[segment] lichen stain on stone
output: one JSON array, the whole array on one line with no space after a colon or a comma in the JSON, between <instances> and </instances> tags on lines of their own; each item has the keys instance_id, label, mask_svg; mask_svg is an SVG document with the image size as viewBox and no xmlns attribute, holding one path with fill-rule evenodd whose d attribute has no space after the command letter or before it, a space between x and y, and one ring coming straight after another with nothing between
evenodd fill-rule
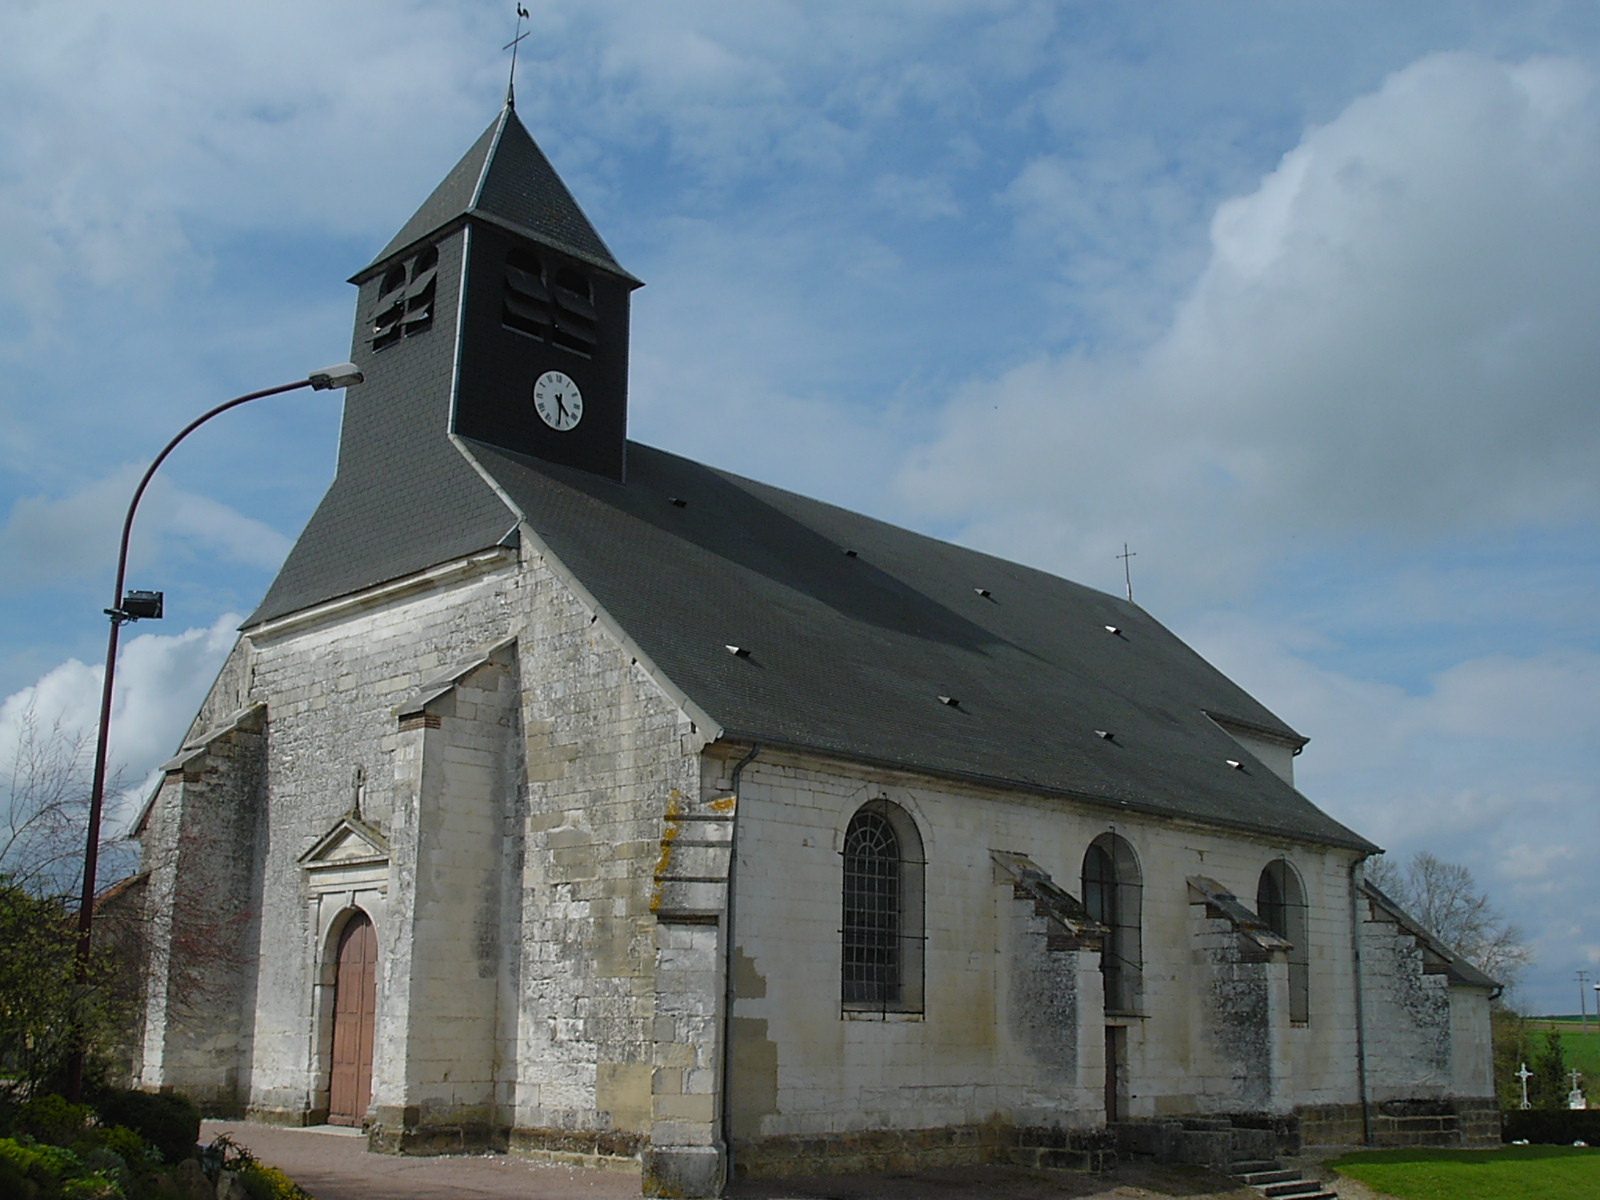
<instances>
[{"instance_id":1,"label":"lichen stain on stone","mask_svg":"<svg viewBox=\"0 0 1600 1200\"><path fill-rule=\"evenodd\" d=\"M1214 1018L1209 1024L1210 1038L1220 1058L1228 1064L1239 1088L1238 1101L1255 1107L1266 1105L1271 1095L1271 1050L1268 1026L1269 1011L1266 964L1241 962L1232 944L1227 949L1213 948L1207 952L1211 976L1208 996Z\"/></svg>"},{"instance_id":2,"label":"lichen stain on stone","mask_svg":"<svg viewBox=\"0 0 1600 1200\"><path fill-rule=\"evenodd\" d=\"M768 1022L763 1018L734 1017L731 1022L731 1084L728 1097L731 1131L736 1140L760 1136L762 1118L777 1112L777 1086L778 1056L776 1044L768 1038Z\"/></svg>"},{"instance_id":3,"label":"lichen stain on stone","mask_svg":"<svg viewBox=\"0 0 1600 1200\"><path fill-rule=\"evenodd\" d=\"M737 796L729 795L712 801L707 805L712 811L726 815L734 812L737 805Z\"/></svg>"},{"instance_id":4,"label":"lichen stain on stone","mask_svg":"<svg viewBox=\"0 0 1600 1200\"><path fill-rule=\"evenodd\" d=\"M655 880L650 902L650 912L659 912L663 894L663 882L670 864L672 848L681 831L681 792L674 787L669 794L666 810L663 816L663 829L660 849L655 871Z\"/></svg>"}]
</instances>

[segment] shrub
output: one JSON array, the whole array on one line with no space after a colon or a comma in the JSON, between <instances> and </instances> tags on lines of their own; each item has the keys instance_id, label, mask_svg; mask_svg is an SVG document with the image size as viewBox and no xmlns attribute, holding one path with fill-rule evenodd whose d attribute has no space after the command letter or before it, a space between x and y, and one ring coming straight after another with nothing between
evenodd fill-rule
<instances>
[{"instance_id":1,"label":"shrub","mask_svg":"<svg viewBox=\"0 0 1600 1200\"><path fill-rule=\"evenodd\" d=\"M207 1165L208 1176L214 1176L222 1170L235 1172L251 1200L315 1200L278 1169L262 1163L245 1147L240 1145L224 1134L201 1151L201 1161Z\"/></svg>"},{"instance_id":2,"label":"shrub","mask_svg":"<svg viewBox=\"0 0 1600 1200\"><path fill-rule=\"evenodd\" d=\"M41 1141L64 1145L70 1144L82 1137L89 1123L90 1111L89 1106L72 1104L58 1094L37 1095L20 1106L12 1120L16 1129Z\"/></svg>"},{"instance_id":3,"label":"shrub","mask_svg":"<svg viewBox=\"0 0 1600 1200\"><path fill-rule=\"evenodd\" d=\"M66 1148L10 1138L0 1140L0 1184L9 1185L3 1195L57 1197L63 1200L120 1200L126 1194L114 1176L116 1163L90 1164ZM91 1151L91 1154L109 1154L104 1151Z\"/></svg>"},{"instance_id":4,"label":"shrub","mask_svg":"<svg viewBox=\"0 0 1600 1200\"><path fill-rule=\"evenodd\" d=\"M97 1131L97 1139L101 1146L117 1155L133 1171L143 1173L160 1164L162 1156L157 1149L134 1130L124 1125L113 1125Z\"/></svg>"},{"instance_id":5,"label":"shrub","mask_svg":"<svg viewBox=\"0 0 1600 1200\"><path fill-rule=\"evenodd\" d=\"M103 1125L124 1125L153 1145L165 1163L175 1163L192 1156L199 1138L201 1117L196 1106L185 1097L174 1093L151 1093L128 1089L109 1089L95 1098L95 1108Z\"/></svg>"},{"instance_id":6,"label":"shrub","mask_svg":"<svg viewBox=\"0 0 1600 1200\"><path fill-rule=\"evenodd\" d=\"M313 1200L313 1198L278 1169L258 1162L251 1162L240 1169L239 1176L252 1200Z\"/></svg>"}]
</instances>

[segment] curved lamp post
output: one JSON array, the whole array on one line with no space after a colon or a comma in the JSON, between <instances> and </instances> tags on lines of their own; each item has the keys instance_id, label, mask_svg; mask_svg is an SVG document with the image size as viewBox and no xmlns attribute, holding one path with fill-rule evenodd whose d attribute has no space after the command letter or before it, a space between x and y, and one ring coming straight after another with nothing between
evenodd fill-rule
<instances>
[{"instance_id":1,"label":"curved lamp post","mask_svg":"<svg viewBox=\"0 0 1600 1200\"><path fill-rule=\"evenodd\" d=\"M99 839L102 820L116 657L121 624L139 619L161 617L163 600L161 592L123 591L131 528L138 505L154 473L171 452L188 435L215 416L253 400L300 389L328 390L361 384L364 375L351 363L343 363L312 373L298 381L244 394L217 406L195 419L167 443L144 473L129 504L122 528L111 609L106 609L110 624L93 772L75 958L75 982L80 989L88 983ZM80 1099L85 1049L81 1037L76 1041L67 1081L68 1100Z\"/></svg>"}]
</instances>

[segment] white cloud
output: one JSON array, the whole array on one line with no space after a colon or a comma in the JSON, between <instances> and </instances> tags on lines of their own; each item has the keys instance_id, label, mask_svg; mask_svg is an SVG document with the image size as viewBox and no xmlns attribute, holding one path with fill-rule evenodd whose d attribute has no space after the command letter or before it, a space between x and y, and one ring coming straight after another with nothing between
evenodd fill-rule
<instances>
[{"instance_id":1,"label":"white cloud","mask_svg":"<svg viewBox=\"0 0 1600 1200\"><path fill-rule=\"evenodd\" d=\"M175 635L142 634L123 638L115 685L108 763L125 783L142 777L174 753L234 642L240 616L226 612L208 628L194 628ZM74 659L53 668L36 682L0 701L0 761L9 761L21 736L24 719L31 713L41 729L59 726L65 734L91 733L97 726L104 671L101 665L90 666Z\"/></svg>"},{"instance_id":2,"label":"white cloud","mask_svg":"<svg viewBox=\"0 0 1600 1200\"><path fill-rule=\"evenodd\" d=\"M1513 66L1462 53L1422 59L1306 136L1253 193L1223 203L1212 222L1210 259L1165 332L1145 350L1120 356L1086 351L1036 360L965 388L948 405L939 434L902 472L908 501L933 514L972 514L973 539L1001 538L1020 510L1056 528L1053 564L1079 570L1106 557L1107 531L1134 531L1163 553L1173 574L1199 582L1249 574L1255 560L1297 533L1407 535L1591 516L1599 505L1600 346L1587 330L1600 296L1600 139L1593 78L1575 63L1545 58Z\"/></svg>"},{"instance_id":3,"label":"white cloud","mask_svg":"<svg viewBox=\"0 0 1600 1200\"><path fill-rule=\"evenodd\" d=\"M75 493L55 500L33 495L17 499L0 533L0 556L9 564L3 590L33 588L106 574L109 583L126 508L142 468L127 466ZM291 547L290 539L263 523L214 500L174 487L158 477L149 486L135 522L129 561L147 564L178 543L227 561L267 570L276 569Z\"/></svg>"}]
</instances>

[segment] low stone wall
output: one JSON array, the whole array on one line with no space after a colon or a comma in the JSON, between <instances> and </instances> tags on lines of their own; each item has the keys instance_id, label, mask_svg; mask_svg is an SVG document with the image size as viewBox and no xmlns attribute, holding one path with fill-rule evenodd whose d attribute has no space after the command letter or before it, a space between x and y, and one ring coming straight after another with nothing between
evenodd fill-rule
<instances>
[{"instance_id":1,"label":"low stone wall","mask_svg":"<svg viewBox=\"0 0 1600 1200\"><path fill-rule=\"evenodd\" d=\"M1389 1100L1370 1105L1371 1144L1383 1147L1491 1148L1500 1144L1500 1112L1495 1098L1455 1098L1431 1100ZM1305 1107L1297 1111L1300 1145L1361 1145L1367 1137L1360 1104Z\"/></svg>"},{"instance_id":2,"label":"low stone wall","mask_svg":"<svg viewBox=\"0 0 1600 1200\"><path fill-rule=\"evenodd\" d=\"M1189 1117L1118 1123L1111 1127L1117 1148L1123 1155L1149 1158L1159 1162L1195 1164L1222 1168L1235 1161L1269 1159L1289 1150L1294 1137L1294 1118L1277 1118L1245 1114L1238 1117Z\"/></svg>"},{"instance_id":3,"label":"low stone wall","mask_svg":"<svg viewBox=\"0 0 1600 1200\"><path fill-rule=\"evenodd\" d=\"M919 1170L997 1163L1044 1168L1098 1171L1116 1165L1115 1135L1105 1129L1073 1130L1054 1127L1019 1127L999 1123L914 1130L888 1130L766 1138L736 1145L732 1154L735 1178L755 1178Z\"/></svg>"}]
</instances>

